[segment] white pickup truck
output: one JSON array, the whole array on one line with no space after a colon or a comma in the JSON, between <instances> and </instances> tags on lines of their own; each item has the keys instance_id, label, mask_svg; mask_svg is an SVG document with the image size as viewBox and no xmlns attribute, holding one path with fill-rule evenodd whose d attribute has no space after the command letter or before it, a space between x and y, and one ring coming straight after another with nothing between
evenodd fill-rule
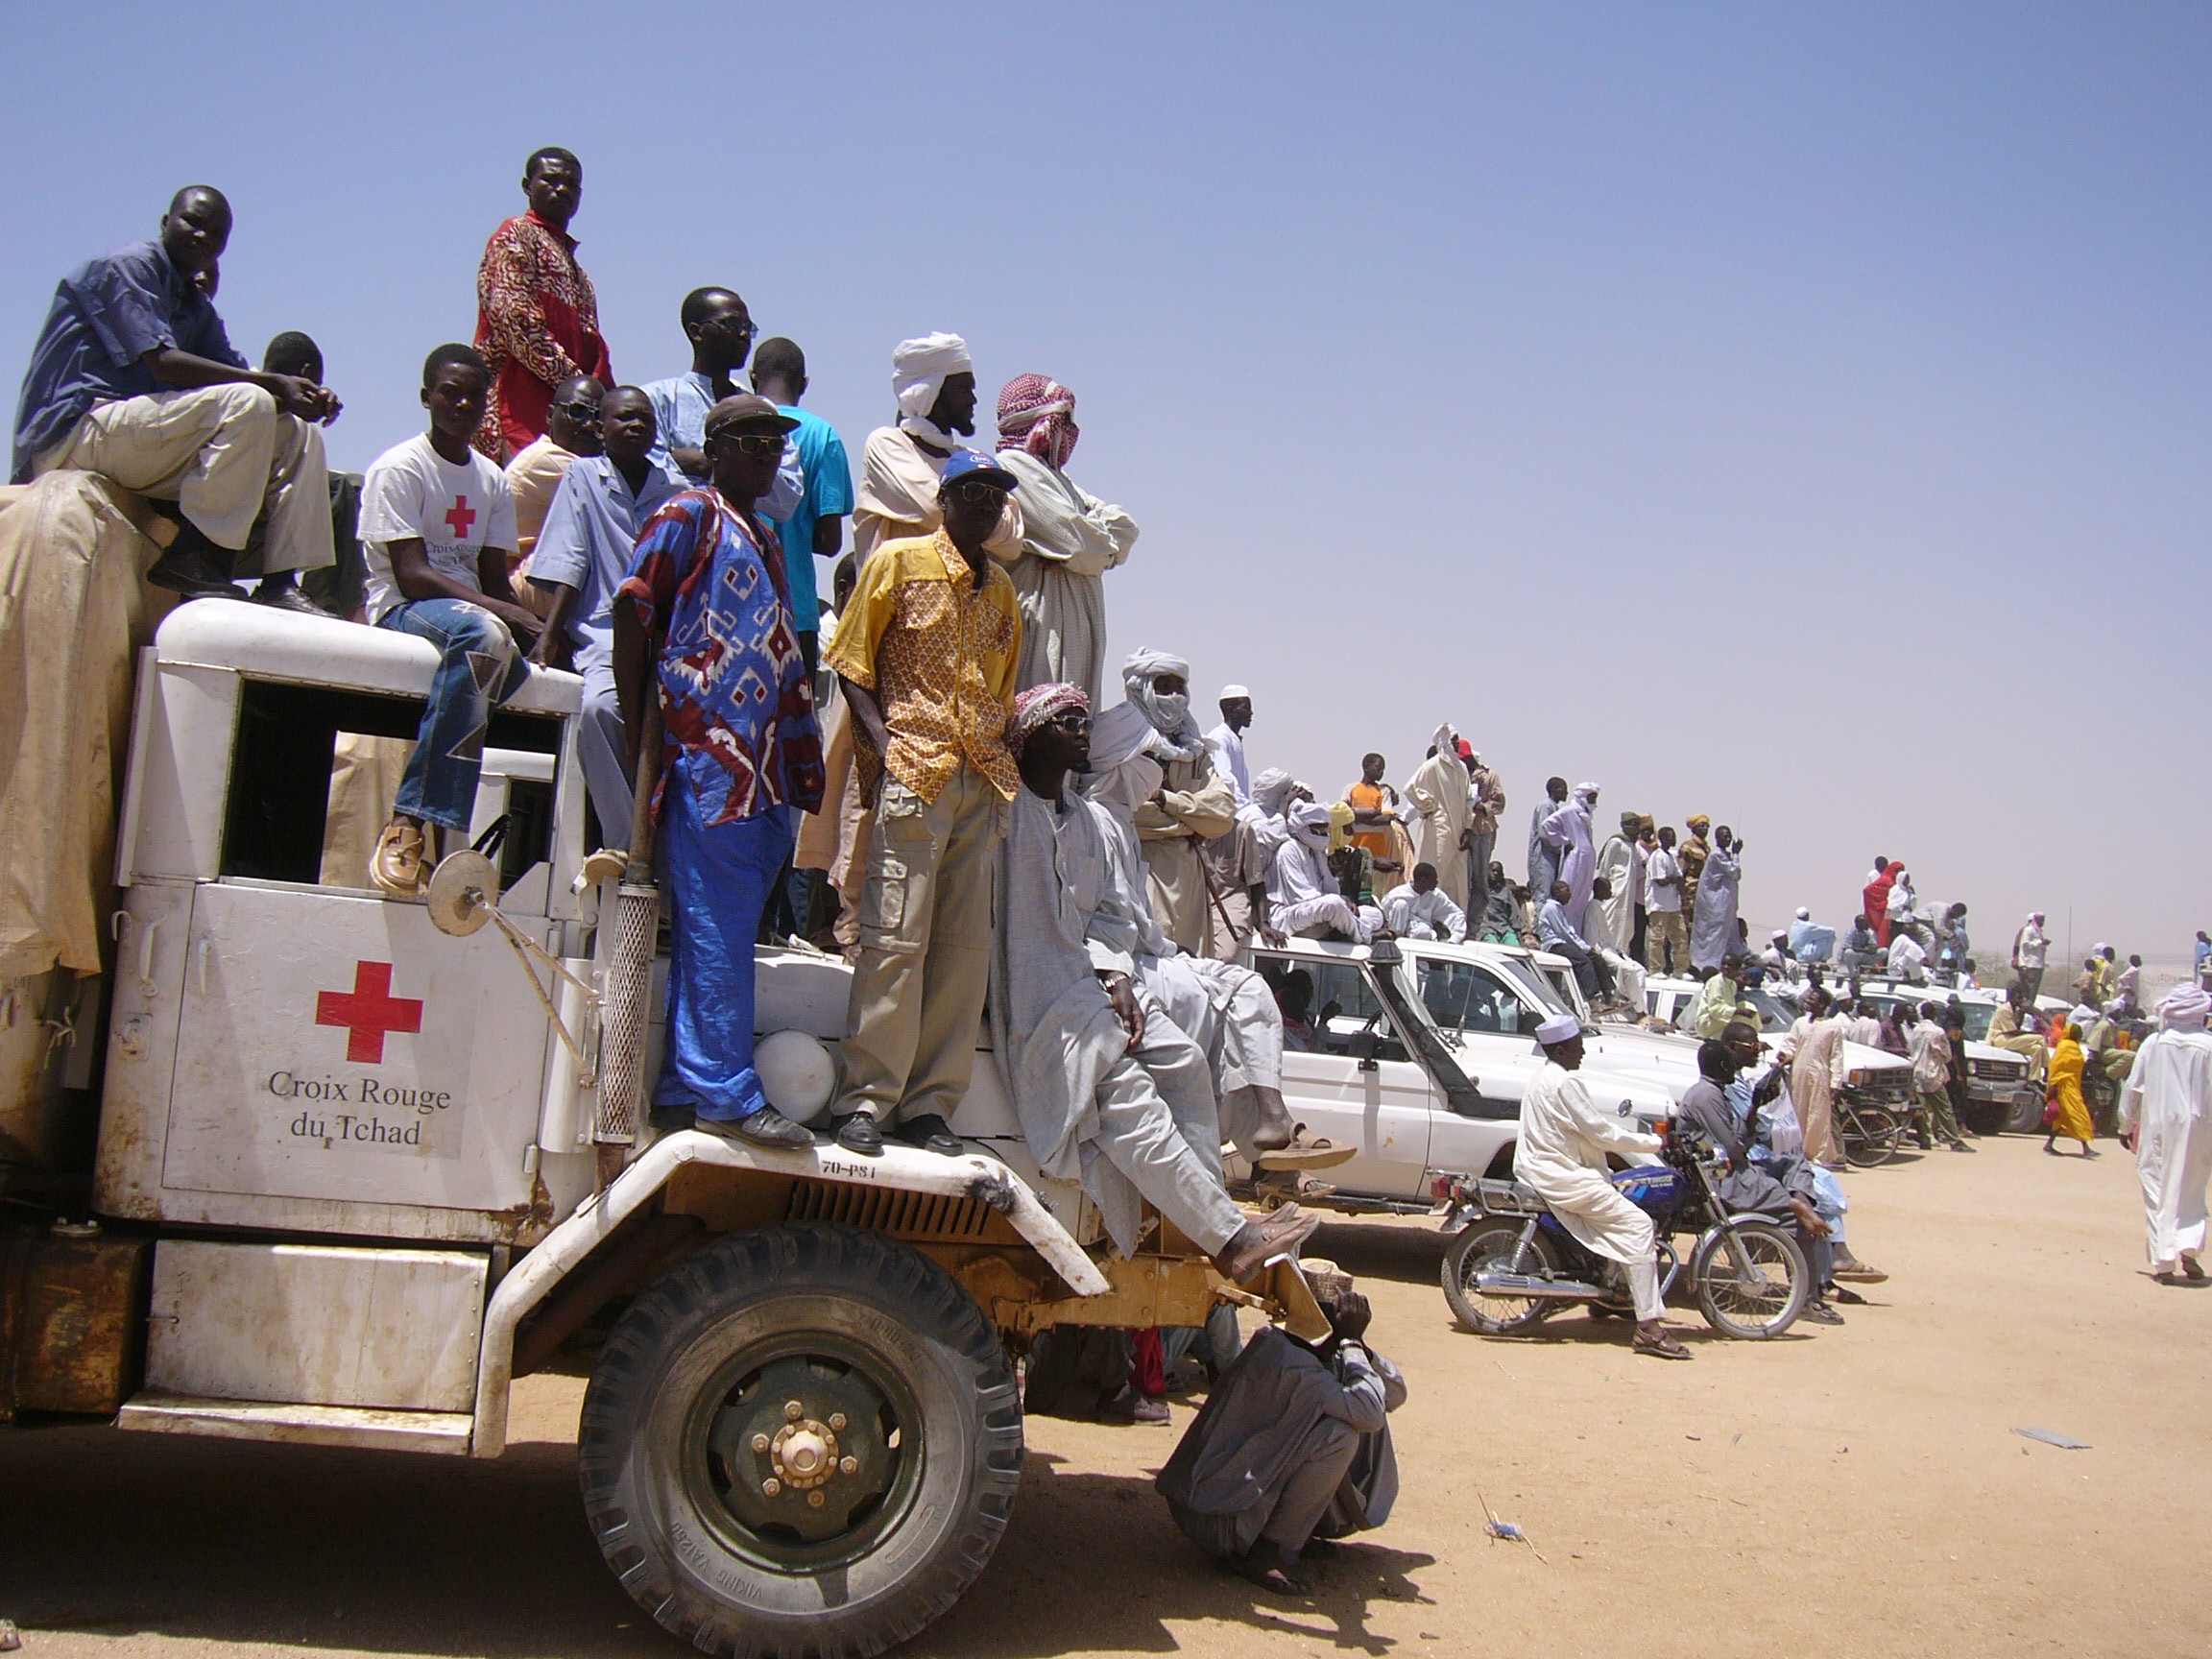
<instances>
[{"instance_id":1,"label":"white pickup truck","mask_svg":"<svg viewBox=\"0 0 2212 1659\"><path fill-rule=\"evenodd\" d=\"M706 1653L869 1655L914 1633L950 1605L987 1562L1011 1515L1023 1459L1016 1356L1053 1325L1198 1325L1218 1300L1262 1307L1313 1335L1319 1314L1293 1266L1233 1287L1165 1223L1125 1262L1111 1252L1080 1190L1039 1176L990 1055L953 1123L969 1154L753 1149L690 1130L659 1138L608 1113L598 1005L615 928L598 925L613 883L577 884L586 853L573 676L539 672L491 719L477 819L501 836L479 893L498 913L461 938L433 926L429 908L362 888L357 858L324 861L338 737L413 737L437 659L431 646L397 633L208 599L176 610L141 657L117 843L113 971L79 987L50 975L4 987L0 1009L0 1422L92 1413L123 1430L496 1457L505 1446L510 1387L595 1318L614 1320L592 1368L578 1452L585 1509L612 1571L661 1624ZM842 1036L848 970L825 957L763 952L758 1027Z\"/></svg>"},{"instance_id":2,"label":"white pickup truck","mask_svg":"<svg viewBox=\"0 0 2212 1659\"><path fill-rule=\"evenodd\" d=\"M1305 976L1291 1002L1304 997L1314 1017L1310 1038L1296 1037L1285 1056L1284 1093L1292 1117L1318 1136L1357 1150L1321 1178L1336 1190L1326 1202L1346 1213L1425 1213L1435 1206L1453 1179L1509 1175L1522 1098L1545 1059L1532 1035L1537 1024L1568 1009L1529 952L1497 945L1457 945L1399 939L1368 947L1294 938L1280 947L1253 947L1244 959L1279 990L1294 975ZM1589 1026L1584 1076L1605 1105L1623 1104L1646 1120L1666 1117L1695 1077L1694 1046L1674 1038Z\"/></svg>"}]
</instances>

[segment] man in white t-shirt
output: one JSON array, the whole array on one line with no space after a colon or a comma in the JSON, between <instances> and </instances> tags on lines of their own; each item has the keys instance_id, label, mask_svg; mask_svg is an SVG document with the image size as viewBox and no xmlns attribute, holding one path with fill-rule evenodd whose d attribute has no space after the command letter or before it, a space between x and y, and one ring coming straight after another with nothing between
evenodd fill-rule
<instances>
[{"instance_id":1,"label":"man in white t-shirt","mask_svg":"<svg viewBox=\"0 0 2212 1659\"><path fill-rule=\"evenodd\" d=\"M1689 950L1683 911L1684 900L1682 868L1675 851L1676 833L1671 826L1658 829L1657 843L1645 865L1647 924L1646 966L1652 974L1670 972L1685 973L1689 966Z\"/></svg>"},{"instance_id":2,"label":"man in white t-shirt","mask_svg":"<svg viewBox=\"0 0 2212 1659\"><path fill-rule=\"evenodd\" d=\"M541 631L537 616L514 601L506 570L517 543L513 499L503 473L469 445L484 416L491 381L485 362L471 347L454 344L438 347L425 361L421 399L430 416L429 430L384 453L371 467L363 482L359 530L367 560L366 613L373 625L408 633L438 645L442 656L389 823L380 836L369 874L378 887L400 898L419 896L436 860L426 826L466 832L473 808L490 709L517 690L529 672L523 649Z\"/></svg>"}]
</instances>

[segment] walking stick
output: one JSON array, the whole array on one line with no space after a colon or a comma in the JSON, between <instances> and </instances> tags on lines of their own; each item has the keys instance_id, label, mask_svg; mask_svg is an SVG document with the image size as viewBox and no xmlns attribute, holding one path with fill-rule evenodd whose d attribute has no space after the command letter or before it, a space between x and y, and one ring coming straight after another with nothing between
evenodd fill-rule
<instances>
[{"instance_id":1,"label":"walking stick","mask_svg":"<svg viewBox=\"0 0 2212 1659\"><path fill-rule=\"evenodd\" d=\"M647 1085L644 1073L649 1015L648 1003L659 924L659 896L655 878L652 802L661 770L661 717L657 675L641 710L638 756L635 774L632 829L627 863L619 885L613 919L615 934L604 991L600 1105L594 1128L598 1186L602 1190L620 1173L637 1138Z\"/></svg>"}]
</instances>

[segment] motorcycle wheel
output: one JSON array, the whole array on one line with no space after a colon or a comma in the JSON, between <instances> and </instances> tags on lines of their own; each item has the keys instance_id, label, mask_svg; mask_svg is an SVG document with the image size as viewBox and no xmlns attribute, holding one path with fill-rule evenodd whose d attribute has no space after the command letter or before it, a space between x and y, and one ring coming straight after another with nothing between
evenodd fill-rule
<instances>
[{"instance_id":1,"label":"motorcycle wheel","mask_svg":"<svg viewBox=\"0 0 2212 1659\"><path fill-rule=\"evenodd\" d=\"M1862 1105L1844 1118L1840 1132L1846 1161L1855 1167L1871 1168L1888 1162L1895 1154L1904 1131L1905 1119L1884 1108Z\"/></svg>"},{"instance_id":2,"label":"motorcycle wheel","mask_svg":"<svg viewBox=\"0 0 2212 1659\"><path fill-rule=\"evenodd\" d=\"M1521 1271L1536 1275L1557 1272L1557 1255L1540 1232L1530 1238L1517 1269L1513 1260L1522 1230L1520 1223L1477 1222L1458 1234L1445 1253L1441 1272L1442 1288L1460 1328L1479 1334L1502 1336L1534 1328L1564 1304L1554 1298L1504 1298L1478 1294L1474 1286L1482 1271Z\"/></svg>"},{"instance_id":3,"label":"motorcycle wheel","mask_svg":"<svg viewBox=\"0 0 2212 1659\"><path fill-rule=\"evenodd\" d=\"M1708 1324L1728 1337L1752 1340L1772 1339L1787 1331L1802 1310L1811 1291L1809 1265L1795 1239L1784 1228L1767 1222L1746 1222L1714 1235L1700 1245L1691 1267L1697 1307ZM1729 1247L1732 1235L1741 1249Z\"/></svg>"}]
</instances>

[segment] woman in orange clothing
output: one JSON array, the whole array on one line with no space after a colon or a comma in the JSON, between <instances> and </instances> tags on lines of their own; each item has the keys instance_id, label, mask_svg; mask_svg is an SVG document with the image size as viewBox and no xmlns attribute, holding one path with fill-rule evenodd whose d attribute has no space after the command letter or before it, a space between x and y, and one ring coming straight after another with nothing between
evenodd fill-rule
<instances>
[{"instance_id":1,"label":"woman in orange clothing","mask_svg":"<svg viewBox=\"0 0 2212 1659\"><path fill-rule=\"evenodd\" d=\"M2065 1023L2049 1066L2049 1109L2046 1116L2048 1134L2044 1151L2056 1156L2061 1155L2054 1142L2061 1135L2080 1142L2084 1158L2100 1157L2091 1142L2095 1130L2080 1089L2086 1061L2079 1024Z\"/></svg>"}]
</instances>

